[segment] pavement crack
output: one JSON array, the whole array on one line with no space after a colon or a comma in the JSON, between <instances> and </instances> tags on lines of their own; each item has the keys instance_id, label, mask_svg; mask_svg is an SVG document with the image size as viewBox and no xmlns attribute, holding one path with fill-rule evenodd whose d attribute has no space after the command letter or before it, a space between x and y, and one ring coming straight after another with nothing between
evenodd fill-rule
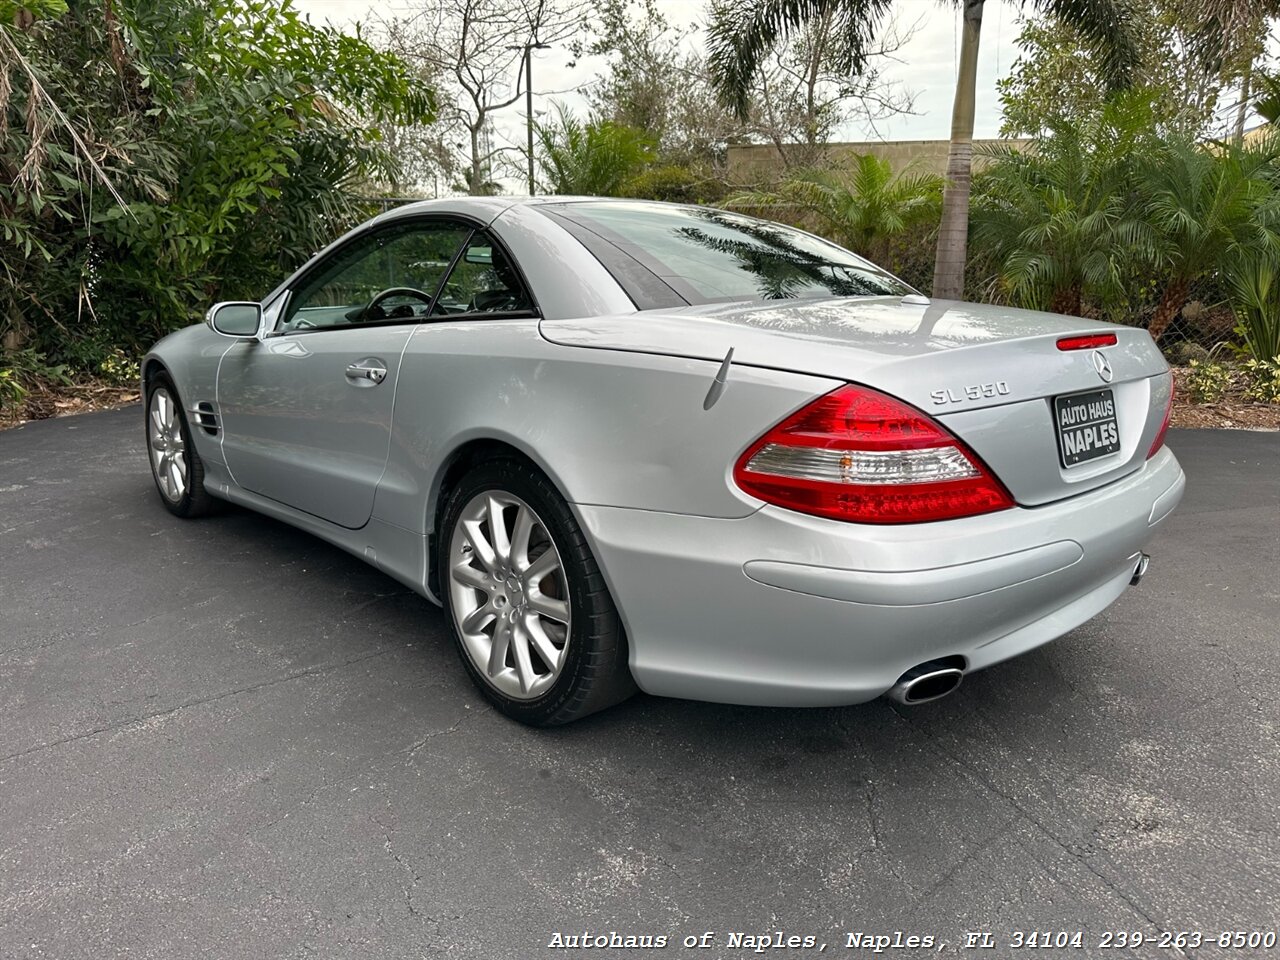
<instances>
[{"instance_id":1,"label":"pavement crack","mask_svg":"<svg viewBox=\"0 0 1280 960\"><path fill-rule=\"evenodd\" d=\"M1100 882L1139 916L1161 932L1166 932L1166 925L1159 921L1127 892L1088 861L1085 856L1070 846L1011 794L1001 789L972 765L963 760L944 745L929 731L915 723L896 708L891 707L892 712L901 720L925 735L926 741L945 759L961 770L964 775L991 794L1001 799L1021 817ZM1175 947L1173 951L1182 956L1187 956L1185 952Z\"/></svg>"},{"instance_id":2,"label":"pavement crack","mask_svg":"<svg viewBox=\"0 0 1280 960\"><path fill-rule=\"evenodd\" d=\"M411 916L419 917L435 926L438 932L440 924L439 920L426 914L420 913L415 905L414 896L417 886L421 879L421 875L411 863L399 855L396 851L391 837L392 831L380 820L376 816L370 815L369 819L381 830L384 840L383 846L386 852L408 877L409 883L403 889L403 895L408 912Z\"/></svg>"},{"instance_id":3,"label":"pavement crack","mask_svg":"<svg viewBox=\"0 0 1280 960\"><path fill-rule=\"evenodd\" d=\"M67 737L43 743L0 757L2 763L83 740L159 718L174 715L191 707L204 705L296 680L338 670L392 653L389 647L348 660L304 669L289 674L204 697L194 698L165 709L133 717L98 727Z\"/></svg>"},{"instance_id":4,"label":"pavement crack","mask_svg":"<svg viewBox=\"0 0 1280 960\"><path fill-rule=\"evenodd\" d=\"M462 717L451 726L443 729L430 732L426 734L413 744L401 751L407 757L412 757L432 740L436 738L453 734L474 716L472 712Z\"/></svg>"}]
</instances>

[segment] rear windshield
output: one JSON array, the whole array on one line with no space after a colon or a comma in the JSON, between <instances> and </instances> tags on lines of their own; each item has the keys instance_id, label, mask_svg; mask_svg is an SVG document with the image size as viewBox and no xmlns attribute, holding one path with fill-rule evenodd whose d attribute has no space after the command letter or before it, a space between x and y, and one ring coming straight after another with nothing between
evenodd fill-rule
<instances>
[{"instance_id":1,"label":"rear windshield","mask_svg":"<svg viewBox=\"0 0 1280 960\"><path fill-rule=\"evenodd\" d=\"M616 249L604 251L615 259L619 250L640 263L689 303L851 296L900 296L914 292L908 285L855 254L806 233L779 224L713 208L683 207L640 202L582 202L550 205L547 211L581 228L573 233L609 267L609 259L602 254L600 241Z\"/></svg>"}]
</instances>

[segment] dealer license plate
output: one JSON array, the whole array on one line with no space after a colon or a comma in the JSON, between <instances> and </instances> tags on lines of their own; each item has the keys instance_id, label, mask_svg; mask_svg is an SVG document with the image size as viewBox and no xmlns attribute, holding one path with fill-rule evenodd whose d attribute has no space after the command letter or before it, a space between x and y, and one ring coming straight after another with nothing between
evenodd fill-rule
<instances>
[{"instance_id":1,"label":"dealer license plate","mask_svg":"<svg viewBox=\"0 0 1280 960\"><path fill-rule=\"evenodd\" d=\"M1055 421L1058 435L1060 458L1064 467L1069 467L1120 451L1120 445L1115 404L1112 389L1101 390L1058 397L1054 399Z\"/></svg>"}]
</instances>

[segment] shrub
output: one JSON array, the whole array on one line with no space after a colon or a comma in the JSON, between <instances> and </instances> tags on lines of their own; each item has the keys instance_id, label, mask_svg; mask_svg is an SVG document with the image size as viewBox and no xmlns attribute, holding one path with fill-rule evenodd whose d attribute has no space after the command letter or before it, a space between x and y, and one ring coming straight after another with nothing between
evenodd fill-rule
<instances>
[{"instance_id":1,"label":"shrub","mask_svg":"<svg viewBox=\"0 0 1280 960\"><path fill-rule=\"evenodd\" d=\"M1250 399L1268 403L1280 403L1280 355L1268 360L1249 359L1242 363L1248 383L1244 395Z\"/></svg>"},{"instance_id":2,"label":"shrub","mask_svg":"<svg viewBox=\"0 0 1280 960\"><path fill-rule=\"evenodd\" d=\"M621 194L631 198L690 204L714 204L723 199L727 191L726 185L717 178L701 174L684 166L667 165L649 167L622 184Z\"/></svg>"},{"instance_id":3,"label":"shrub","mask_svg":"<svg viewBox=\"0 0 1280 960\"><path fill-rule=\"evenodd\" d=\"M1191 399L1198 403L1217 403L1224 399L1236 384L1236 374L1228 364L1217 361L1191 360L1188 366L1186 385Z\"/></svg>"},{"instance_id":4,"label":"shrub","mask_svg":"<svg viewBox=\"0 0 1280 960\"><path fill-rule=\"evenodd\" d=\"M115 348L98 366L98 372L102 379L115 386L133 386L139 383L141 378L140 369L140 362L136 357L132 357L119 348Z\"/></svg>"},{"instance_id":5,"label":"shrub","mask_svg":"<svg viewBox=\"0 0 1280 960\"><path fill-rule=\"evenodd\" d=\"M10 410L15 409L20 405L27 393L26 389L18 379L16 373L12 368L0 369L0 413L4 413Z\"/></svg>"}]
</instances>

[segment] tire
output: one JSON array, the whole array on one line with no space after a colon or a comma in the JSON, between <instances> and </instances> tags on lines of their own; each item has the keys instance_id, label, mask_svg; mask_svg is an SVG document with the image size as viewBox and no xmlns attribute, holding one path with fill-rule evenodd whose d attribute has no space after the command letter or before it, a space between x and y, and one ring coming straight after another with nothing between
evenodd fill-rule
<instances>
[{"instance_id":1,"label":"tire","mask_svg":"<svg viewBox=\"0 0 1280 960\"><path fill-rule=\"evenodd\" d=\"M171 379L167 374L160 373L151 378L147 386L145 412L145 434L148 459L160 499L171 513L182 518L193 518L213 513L219 503L206 492L204 485L204 466L194 446L185 411Z\"/></svg>"},{"instance_id":2,"label":"tire","mask_svg":"<svg viewBox=\"0 0 1280 960\"><path fill-rule=\"evenodd\" d=\"M464 476L445 498L437 543L437 567L446 617L464 667L488 701L507 716L532 726L554 726L574 721L629 698L636 690L627 662L627 644L619 615L580 527L555 487L532 465L514 458L485 461ZM502 529L494 542L495 516Z\"/></svg>"}]
</instances>

